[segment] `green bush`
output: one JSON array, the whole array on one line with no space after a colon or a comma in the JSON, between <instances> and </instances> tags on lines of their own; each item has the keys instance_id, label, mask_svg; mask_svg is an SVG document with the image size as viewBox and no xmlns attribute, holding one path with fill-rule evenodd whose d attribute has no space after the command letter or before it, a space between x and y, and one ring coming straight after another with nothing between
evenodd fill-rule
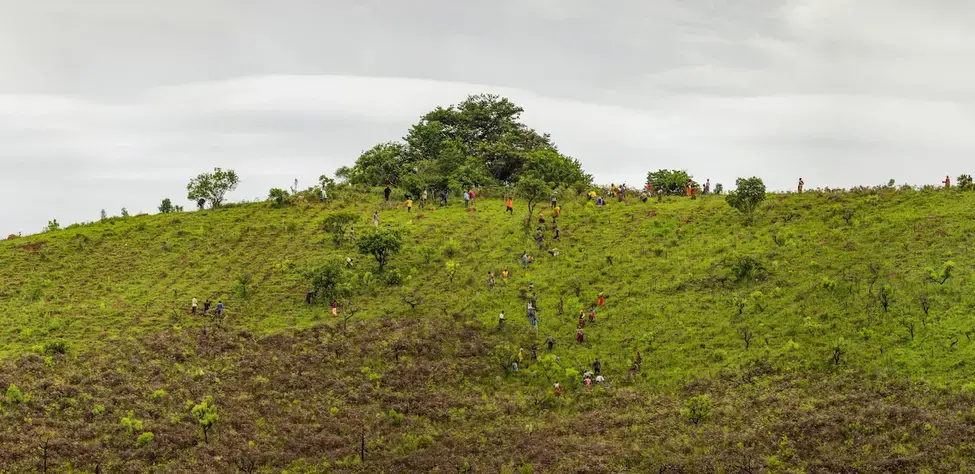
<instances>
[{"instance_id":1,"label":"green bush","mask_svg":"<svg viewBox=\"0 0 975 474\"><path fill-rule=\"evenodd\" d=\"M153 441L154 437L153 433L148 431L139 435L136 441L136 448L143 448L149 445Z\"/></svg>"},{"instance_id":2,"label":"green bush","mask_svg":"<svg viewBox=\"0 0 975 474\"><path fill-rule=\"evenodd\" d=\"M7 389L5 398L7 404L11 405L20 404L24 402L24 397L22 392L15 384L10 384Z\"/></svg>"},{"instance_id":3,"label":"green bush","mask_svg":"<svg viewBox=\"0 0 975 474\"><path fill-rule=\"evenodd\" d=\"M44 344L43 349L44 354L49 355L62 354L66 354L67 350L66 342L58 340L60 341L54 341L48 342Z\"/></svg>"},{"instance_id":4,"label":"green bush","mask_svg":"<svg viewBox=\"0 0 975 474\"><path fill-rule=\"evenodd\" d=\"M710 418L712 411L712 401L709 395L703 394L698 396L692 397L685 402L683 407L680 411L681 416L694 424L698 424Z\"/></svg>"}]
</instances>

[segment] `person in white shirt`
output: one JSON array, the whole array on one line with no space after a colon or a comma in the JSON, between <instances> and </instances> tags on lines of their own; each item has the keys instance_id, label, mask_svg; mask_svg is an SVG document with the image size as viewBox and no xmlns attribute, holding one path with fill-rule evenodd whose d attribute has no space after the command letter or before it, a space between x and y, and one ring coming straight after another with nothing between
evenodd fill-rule
<instances>
[{"instance_id":1,"label":"person in white shirt","mask_svg":"<svg viewBox=\"0 0 975 474\"><path fill-rule=\"evenodd\" d=\"M192 314L196 314L198 306L198 301L196 297L193 297L191 301L191 312Z\"/></svg>"}]
</instances>

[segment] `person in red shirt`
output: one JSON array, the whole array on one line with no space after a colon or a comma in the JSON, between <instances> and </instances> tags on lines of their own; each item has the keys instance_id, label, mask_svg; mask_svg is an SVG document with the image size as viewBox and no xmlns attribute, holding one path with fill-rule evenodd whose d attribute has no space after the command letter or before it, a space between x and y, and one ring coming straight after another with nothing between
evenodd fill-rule
<instances>
[{"instance_id":1,"label":"person in red shirt","mask_svg":"<svg viewBox=\"0 0 975 474\"><path fill-rule=\"evenodd\" d=\"M945 189L950 189L950 177L946 175L946 177L943 183L945 184Z\"/></svg>"},{"instance_id":2,"label":"person in red shirt","mask_svg":"<svg viewBox=\"0 0 975 474\"><path fill-rule=\"evenodd\" d=\"M605 298L601 292L598 297L597 304L600 307L604 306Z\"/></svg>"},{"instance_id":3,"label":"person in red shirt","mask_svg":"<svg viewBox=\"0 0 975 474\"><path fill-rule=\"evenodd\" d=\"M577 337L577 342L581 344L584 340L583 329L579 328L581 329L578 329L576 339Z\"/></svg>"}]
</instances>

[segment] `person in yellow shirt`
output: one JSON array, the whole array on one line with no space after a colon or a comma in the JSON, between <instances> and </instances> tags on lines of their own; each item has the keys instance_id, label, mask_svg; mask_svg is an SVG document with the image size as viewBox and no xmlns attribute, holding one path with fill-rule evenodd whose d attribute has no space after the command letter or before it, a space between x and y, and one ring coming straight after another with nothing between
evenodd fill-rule
<instances>
[{"instance_id":1,"label":"person in yellow shirt","mask_svg":"<svg viewBox=\"0 0 975 474\"><path fill-rule=\"evenodd\" d=\"M556 206L553 211L553 217L557 218L560 217L560 206Z\"/></svg>"},{"instance_id":2,"label":"person in yellow shirt","mask_svg":"<svg viewBox=\"0 0 975 474\"><path fill-rule=\"evenodd\" d=\"M413 203L412 199L407 199L405 203L407 208L408 212L411 212L412 206L413 208Z\"/></svg>"},{"instance_id":3,"label":"person in yellow shirt","mask_svg":"<svg viewBox=\"0 0 975 474\"><path fill-rule=\"evenodd\" d=\"M588 194L589 199L591 200L596 199L597 195L598 194L594 191L590 191Z\"/></svg>"}]
</instances>

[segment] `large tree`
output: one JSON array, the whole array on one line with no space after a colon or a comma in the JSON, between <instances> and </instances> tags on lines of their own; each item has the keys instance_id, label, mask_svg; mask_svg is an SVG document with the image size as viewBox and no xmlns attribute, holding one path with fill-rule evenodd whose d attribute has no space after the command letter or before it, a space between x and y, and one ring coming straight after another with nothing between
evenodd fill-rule
<instances>
[{"instance_id":1,"label":"large tree","mask_svg":"<svg viewBox=\"0 0 975 474\"><path fill-rule=\"evenodd\" d=\"M204 173L199 175L190 181L187 186L188 194L187 198L195 201L201 199L211 202L211 207L217 208L225 201L225 195L235 189L239 181L238 177L234 170L223 170L220 168L215 168L213 173Z\"/></svg>"},{"instance_id":2,"label":"large tree","mask_svg":"<svg viewBox=\"0 0 975 474\"><path fill-rule=\"evenodd\" d=\"M402 185L413 192L431 188L450 188L498 184L511 185L528 171L533 171L542 179L553 184L572 184L579 181L591 182L591 177L584 173L578 161L560 154L547 134L539 134L519 121L523 109L505 98L484 94L471 96L459 104L437 108L421 117L420 121L413 125L403 140L404 144L390 143L379 145L361 155L354 167L341 169L337 174L351 182L375 185L390 183Z\"/></svg>"},{"instance_id":3,"label":"large tree","mask_svg":"<svg viewBox=\"0 0 975 474\"><path fill-rule=\"evenodd\" d=\"M402 245L402 241L400 237L396 232L385 229L379 229L365 235L358 240L359 253L374 256L379 266L379 271L382 272L387 264L390 257L399 251Z\"/></svg>"},{"instance_id":4,"label":"large tree","mask_svg":"<svg viewBox=\"0 0 975 474\"><path fill-rule=\"evenodd\" d=\"M662 191L666 194L673 195L682 195L686 194L686 187L687 181L693 179L686 170L676 170L660 169L660 170L648 172L647 183L652 185L655 191Z\"/></svg>"}]
</instances>

